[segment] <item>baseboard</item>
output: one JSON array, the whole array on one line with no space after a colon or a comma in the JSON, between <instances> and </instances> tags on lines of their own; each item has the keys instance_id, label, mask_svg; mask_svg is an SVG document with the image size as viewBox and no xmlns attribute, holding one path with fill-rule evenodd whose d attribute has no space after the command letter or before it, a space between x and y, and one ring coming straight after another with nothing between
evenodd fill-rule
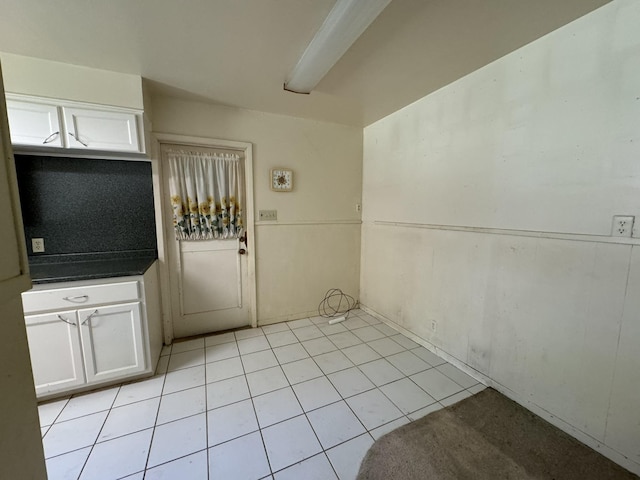
<instances>
[{"instance_id":1,"label":"baseboard","mask_svg":"<svg viewBox=\"0 0 640 480\"><path fill-rule=\"evenodd\" d=\"M487 386L491 387L532 412L589 447L636 475L640 475L640 465L621 453L604 444L595 438L580 430L536 404L530 401L496 381L490 380Z\"/></svg>"},{"instance_id":2,"label":"baseboard","mask_svg":"<svg viewBox=\"0 0 640 480\"><path fill-rule=\"evenodd\" d=\"M313 311L301 312L291 314L268 318L259 318L257 323L259 327L289 321L318 316L318 310Z\"/></svg>"},{"instance_id":3,"label":"baseboard","mask_svg":"<svg viewBox=\"0 0 640 480\"><path fill-rule=\"evenodd\" d=\"M439 348L365 305L360 304L360 308L392 328L401 333L458 368L483 384L494 389L532 412L589 447L636 475L640 475L640 464L634 461L628 457L568 423L540 406L530 401L498 382L476 370L449 353Z\"/></svg>"},{"instance_id":4,"label":"baseboard","mask_svg":"<svg viewBox=\"0 0 640 480\"><path fill-rule=\"evenodd\" d=\"M480 372L474 369L449 353L439 348L389 319L369 307L361 304L359 308L363 310L397 331L414 341L458 368L465 373L487 386L490 386L491 379Z\"/></svg>"}]
</instances>

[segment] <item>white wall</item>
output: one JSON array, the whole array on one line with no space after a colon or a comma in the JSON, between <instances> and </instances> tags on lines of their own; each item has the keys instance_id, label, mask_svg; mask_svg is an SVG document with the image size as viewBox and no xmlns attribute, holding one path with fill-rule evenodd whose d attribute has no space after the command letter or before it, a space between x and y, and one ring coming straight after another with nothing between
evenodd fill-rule
<instances>
[{"instance_id":1,"label":"white wall","mask_svg":"<svg viewBox=\"0 0 640 480\"><path fill-rule=\"evenodd\" d=\"M5 88L6 92L114 106L138 109L143 110L143 103L142 80L140 76L84 67L57 62L5 53L0 53L0 57L3 67Z\"/></svg>"},{"instance_id":2,"label":"white wall","mask_svg":"<svg viewBox=\"0 0 640 480\"><path fill-rule=\"evenodd\" d=\"M361 200L362 156L362 130L354 127L164 97L155 97L152 103L154 132L158 132L253 143L254 175L254 196L256 219L256 266L258 323L263 324L313 315L328 288L337 287L352 295L357 295L359 286L360 216L355 207ZM288 167L294 171L294 189L291 193L271 192L269 184L269 170L275 167ZM257 217L260 209L277 210L278 222L259 222Z\"/></svg>"},{"instance_id":3,"label":"white wall","mask_svg":"<svg viewBox=\"0 0 640 480\"><path fill-rule=\"evenodd\" d=\"M624 465L640 473L640 299L640 238L616 240L609 237L614 214L640 215L640 1L617 0L364 129L362 261L360 298L364 305L415 334L463 366Z\"/></svg>"}]
</instances>

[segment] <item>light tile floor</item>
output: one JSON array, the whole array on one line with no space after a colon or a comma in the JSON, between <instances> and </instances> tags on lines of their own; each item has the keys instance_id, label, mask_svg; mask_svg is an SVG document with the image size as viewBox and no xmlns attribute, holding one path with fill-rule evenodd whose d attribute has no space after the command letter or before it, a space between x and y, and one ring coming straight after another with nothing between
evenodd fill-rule
<instances>
[{"instance_id":1,"label":"light tile floor","mask_svg":"<svg viewBox=\"0 0 640 480\"><path fill-rule=\"evenodd\" d=\"M72 479L106 480L125 479L227 480L354 479L363 456L376 438L406 423L479 392L485 387L452 365L359 309L346 322L329 326L326 319L318 317L178 342L164 348L155 377L39 405L39 411L49 480Z\"/></svg>"}]
</instances>

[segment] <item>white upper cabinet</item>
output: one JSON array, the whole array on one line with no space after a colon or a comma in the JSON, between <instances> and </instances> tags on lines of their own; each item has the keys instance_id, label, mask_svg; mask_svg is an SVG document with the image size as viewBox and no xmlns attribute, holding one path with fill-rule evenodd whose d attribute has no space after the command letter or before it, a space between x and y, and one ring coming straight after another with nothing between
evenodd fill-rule
<instances>
[{"instance_id":1,"label":"white upper cabinet","mask_svg":"<svg viewBox=\"0 0 640 480\"><path fill-rule=\"evenodd\" d=\"M68 146L72 148L86 148L94 150L141 152L142 150L138 134L137 115L130 112L118 112L94 110L81 108L63 108Z\"/></svg>"},{"instance_id":2,"label":"white upper cabinet","mask_svg":"<svg viewBox=\"0 0 640 480\"><path fill-rule=\"evenodd\" d=\"M114 107L107 107L60 100L46 99L17 95L8 95L7 107L12 144L30 146L68 148L98 151L140 153L145 153L142 123L143 117L141 111Z\"/></svg>"},{"instance_id":3,"label":"white upper cabinet","mask_svg":"<svg viewBox=\"0 0 640 480\"><path fill-rule=\"evenodd\" d=\"M62 137L58 112L58 106L11 100L7 100L7 111L9 120L11 140L12 144L16 144L57 147L63 147Z\"/></svg>"}]
</instances>

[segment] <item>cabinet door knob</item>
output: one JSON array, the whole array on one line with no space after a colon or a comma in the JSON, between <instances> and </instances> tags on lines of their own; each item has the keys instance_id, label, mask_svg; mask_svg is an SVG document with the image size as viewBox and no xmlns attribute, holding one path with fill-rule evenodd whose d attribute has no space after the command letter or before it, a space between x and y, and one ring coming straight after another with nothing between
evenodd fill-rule
<instances>
[{"instance_id":1,"label":"cabinet door knob","mask_svg":"<svg viewBox=\"0 0 640 480\"><path fill-rule=\"evenodd\" d=\"M76 326L76 324L72 322L69 321L60 315L58 314L57 316L59 320L63 321L63 322L68 324L71 325Z\"/></svg>"}]
</instances>

